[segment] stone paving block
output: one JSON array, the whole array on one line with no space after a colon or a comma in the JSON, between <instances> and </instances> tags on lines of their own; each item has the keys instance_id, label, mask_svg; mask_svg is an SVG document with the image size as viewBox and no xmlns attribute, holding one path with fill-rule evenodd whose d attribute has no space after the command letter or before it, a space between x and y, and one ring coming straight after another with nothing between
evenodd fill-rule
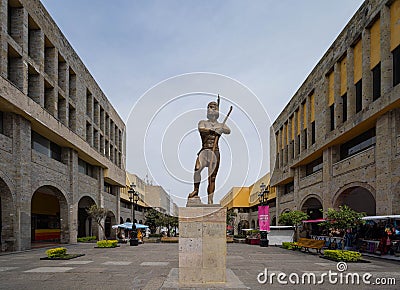
<instances>
[{"instance_id":1,"label":"stone paving block","mask_svg":"<svg viewBox=\"0 0 400 290\"><path fill-rule=\"evenodd\" d=\"M55 273L66 272L75 268L70 267L40 267L38 268L37 268L25 271L23 272L30 273Z\"/></svg>"}]
</instances>

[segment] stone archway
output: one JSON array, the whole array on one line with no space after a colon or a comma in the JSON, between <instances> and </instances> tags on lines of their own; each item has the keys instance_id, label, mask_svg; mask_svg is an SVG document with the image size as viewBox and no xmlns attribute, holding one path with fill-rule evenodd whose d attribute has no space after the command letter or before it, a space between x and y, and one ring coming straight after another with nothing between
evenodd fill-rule
<instances>
[{"instance_id":1,"label":"stone archway","mask_svg":"<svg viewBox=\"0 0 400 290\"><path fill-rule=\"evenodd\" d=\"M31 201L31 241L35 243L52 242L69 243L69 218L68 203L63 193L57 188L51 185L44 185L40 187L33 193Z\"/></svg>"},{"instance_id":2,"label":"stone archway","mask_svg":"<svg viewBox=\"0 0 400 290\"><path fill-rule=\"evenodd\" d=\"M362 186L352 186L346 188L336 195L336 198L334 202L334 208L338 209L342 205L346 205L352 209L358 212L365 212L369 216L376 215L376 201L374 196L369 189Z\"/></svg>"},{"instance_id":3,"label":"stone archway","mask_svg":"<svg viewBox=\"0 0 400 290\"><path fill-rule=\"evenodd\" d=\"M14 235L14 225L15 219L14 208L15 210L14 202L11 190L5 181L0 177L0 252L11 251L16 251L16 238Z\"/></svg>"},{"instance_id":4,"label":"stone archway","mask_svg":"<svg viewBox=\"0 0 400 290\"><path fill-rule=\"evenodd\" d=\"M309 196L304 199L300 210L308 214L310 220L321 219L323 216L322 208L323 210L322 202L318 197L314 196Z\"/></svg>"},{"instance_id":5,"label":"stone archway","mask_svg":"<svg viewBox=\"0 0 400 290\"><path fill-rule=\"evenodd\" d=\"M86 210L91 206L96 204L94 200L90 197L88 196L84 196L79 200L78 207L78 238L82 237L91 236L97 236L98 238L98 227L97 227L89 216Z\"/></svg>"},{"instance_id":6,"label":"stone archway","mask_svg":"<svg viewBox=\"0 0 400 290\"><path fill-rule=\"evenodd\" d=\"M105 219L104 226L105 230L105 234L107 238L115 239L116 235L115 230L112 229L112 226L116 224L116 219L114 214L112 211L108 211L107 215Z\"/></svg>"}]
</instances>

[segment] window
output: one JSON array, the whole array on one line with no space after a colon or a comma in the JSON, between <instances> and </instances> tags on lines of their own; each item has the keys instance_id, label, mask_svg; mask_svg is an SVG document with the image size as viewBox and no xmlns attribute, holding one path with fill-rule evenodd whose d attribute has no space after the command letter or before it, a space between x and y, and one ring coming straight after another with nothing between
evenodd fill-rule
<instances>
[{"instance_id":1,"label":"window","mask_svg":"<svg viewBox=\"0 0 400 290\"><path fill-rule=\"evenodd\" d=\"M362 109L362 79L355 84L356 90L356 113L360 112Z\"/></svg>"},{"instance_id":2,"label":"window","mask_svg":"<svg viewBox=\"0 0 400 290\"><path fill-rule=\"evenodd\" d=\"M320 170L322 170L323 165L323 161L322 156L317 159L313 161L306 165L306 176L310 175Z\"/></svg>"},{"instance_id":3,"label":"window","mask_svg":"<svg viewBox=\"0 0 400 290\"><path fill-rule=\"evenodd\" d=\"M294 182L291 182L284 185L284 194L290 194L294 192Z\"/></svg>"},{"instance_id":4,"label":"window","mask_svg":"<svg viewBox=\"0 0 400 290\"><path fill-rule=\"evenodd\" d=\"M347 93L345 93L342 97L342 103L343 105L342 110L343 108L342 115L343 121L344 123L347 119Z\"/></svg>"},{"instance_id":5,"label":"window","mask_svg":"<svg viewBox=\"0 0 400 290\"><path fill-rule=\"evenodd\" d=\"M315 142L315 136L316 138L315 133L315 121L311 123L312 132L311 133L311 143L314 144Z\"/></svg>"},{"instance_id":6,"label":"window","mask_svg":"<svg viewBox=\"0 0 400 290\"><path fill-rule=\"evenodd\" d=\"M335 122L334 122L335 120L334 105L333 103L329 108L330 112L330 131L334 130L335 126Z\"/></svg>"},{"instance_id":7,"label":"window","mask_svg":"<svg viewBox=\"0 0 400 290\"><path fill-rule=\"evenodd\" d=\"M398 46L393 51L393 86L395 86L399 84L400 82L400 45Z\"/></svg>"},{"instance_id":8,"label":"window","mask_svg":"<svg viewBox=\"0 0 400 290\"><path fill-rule=\"evenodd\" d=\"M61 147L39 134L33 131L32 130L31 144L31 148L38 152L58 161L61 161Z\"/></svg>"},{"instance_id":9,"label":"window","mask_svg":"<svg viewBox=\"0 0 400 290\"><path fill-rule=\"evenodd\" d=\"M372 85L373 89L373 101L377 100L381 95L381 64L379 63L372 69L373 81Z\"/></svg>"},{"instance_id":10,"label":"window","mask_svg":"<svg viewBox=\"0 0 400 290\"><path fill-rule=\"evenodd\" d=\"M78 171L83 174L85 174L91 177L96 178L95 175L95 170L94 166L90 164L79 158L78 161Z\"/></svg>"},{"instance_id":11,"label":"window","mask_svg":"<svg viewBox=\"0 0 400 290\"><path fill-rule=\"evenodd\" d=\"M300 135L298 135L297 138L297 154L300 154L300 147L301 149L300 142Z\"/></svg>"},{"instance_id":12,"label":"window","mask_svg":"<svg viewBox=\"0 0 400 290\"><path fill-rule=\"evenodd\" d=\"M304 148L307 149L307 142L308 144L307 140L308 142L307 137L307 129L304 129Z\"/></svg>"},{"instance_id":13,"label":"window","mask_svg":"<svg viewBox=\"0 0 400 290\"><path fill-rule=\"evenodd\" d=\"M341 160L358 153L375 145L376 141L376 133L375 128L372 128L340 146L340 156Z\"/></svg>"},{"instance_id":14,"label":"window","mask_svg":"<svg viewBox=\"0 0 400 290\"><path fill-rule=\"evenodd\" d=\"M3 119L3 112L0 112L0 134L4 134L4 130Z\"/></svg>"}]
</instances>

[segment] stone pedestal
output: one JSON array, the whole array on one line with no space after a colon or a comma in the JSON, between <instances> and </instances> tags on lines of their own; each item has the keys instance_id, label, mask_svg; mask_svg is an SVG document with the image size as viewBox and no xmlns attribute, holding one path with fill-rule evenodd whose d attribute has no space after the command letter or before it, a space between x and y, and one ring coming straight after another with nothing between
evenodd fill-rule
<instances>
[{"instance_id":1,"label":"stone pedestal","mask_svg":"<svg viewBox=\"0 0 400 290\"><path fill-rule=\"evenodd\" d=\"M206 286L212 284L226 283L226 209L218 205L207 205L199 204L184 208L179 208L179 229L180 233L179 242L179 286Z\"/></svg>"}]
</instances>

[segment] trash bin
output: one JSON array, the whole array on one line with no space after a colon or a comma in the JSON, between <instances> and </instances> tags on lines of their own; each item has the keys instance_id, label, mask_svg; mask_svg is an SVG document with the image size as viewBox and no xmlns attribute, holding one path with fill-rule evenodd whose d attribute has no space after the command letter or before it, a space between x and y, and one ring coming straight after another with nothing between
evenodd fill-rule
<instances>
[{"instance_id":1,"label":"trash bin","mask_svg":"<svg viewBox=\"0 0 400 290\"><path fill-rule=\"evenodd\" d=\"M138 239L136 238L131 238L130 241L130 246L138 246Z\"/></svg>"},{"instance_id":2,"label":"trash bin","mask_svg":"<svg viewBox=\"0 0 400 290\"><path fill-rule=\"evenodd\" d=\"M269 245L269 241L267 237L268 235L267 231L260 231L260 247L268 247Z\"/></svg>"}]
</instances>

